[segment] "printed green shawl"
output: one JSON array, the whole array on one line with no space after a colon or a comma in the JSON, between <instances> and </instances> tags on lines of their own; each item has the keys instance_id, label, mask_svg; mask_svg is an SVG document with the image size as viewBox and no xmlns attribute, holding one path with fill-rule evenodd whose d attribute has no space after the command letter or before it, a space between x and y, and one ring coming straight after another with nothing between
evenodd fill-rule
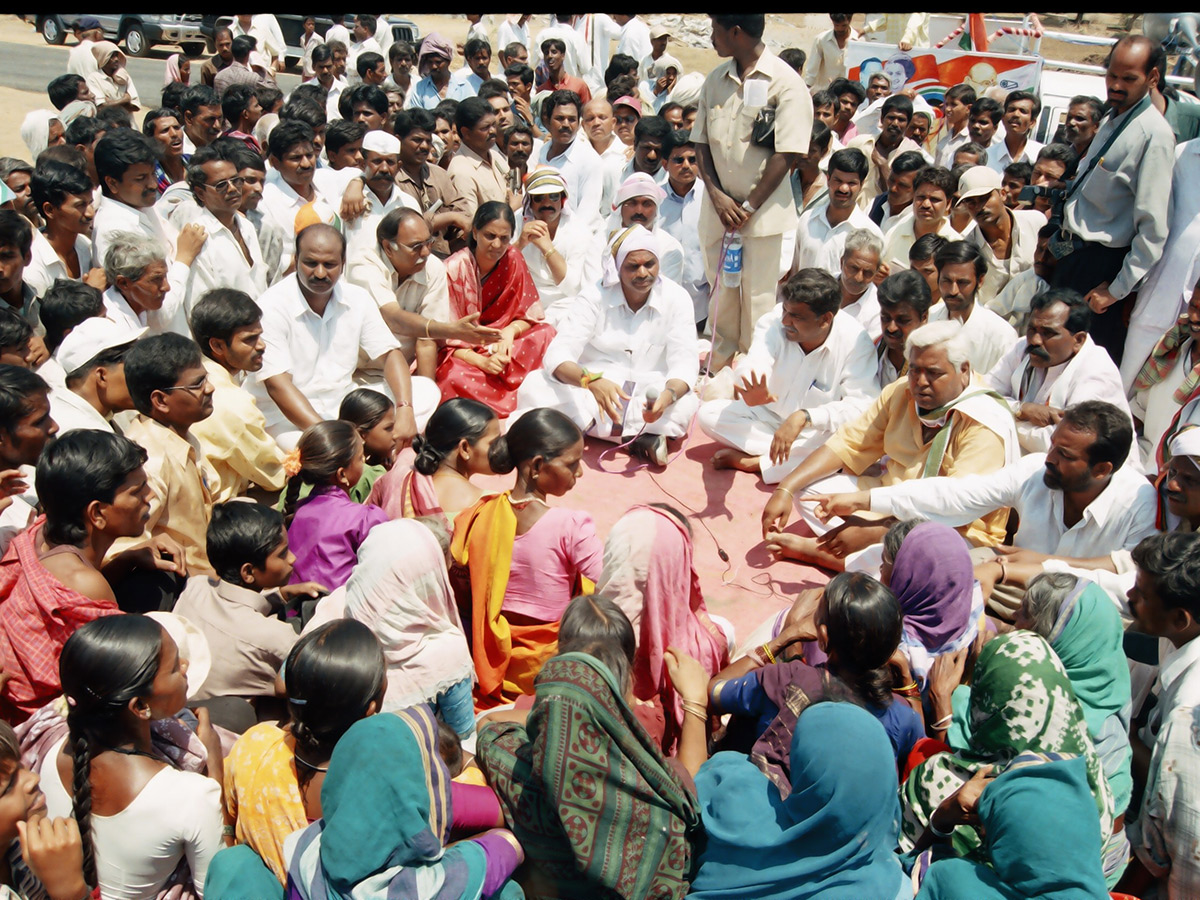
<instances>
[{"instance_id":1,"label":"printed green shawl","mask_svg":"<svg viewBox=\"0 0 1200 900\"><path fill-rule=\"evenodd\" d=\"M667 765L659 749L634 717L609 669L590 655L569 652L548 660L535 682L536 697L526 725L492 723L480 730L477 747L479 763L499 797L508 823L524 849L532 869L526 896L567 899L604 897L631 900L665 900L685 897L694 854L692 840L701 825L697 802Z\"/></svg>"}]
</instances>

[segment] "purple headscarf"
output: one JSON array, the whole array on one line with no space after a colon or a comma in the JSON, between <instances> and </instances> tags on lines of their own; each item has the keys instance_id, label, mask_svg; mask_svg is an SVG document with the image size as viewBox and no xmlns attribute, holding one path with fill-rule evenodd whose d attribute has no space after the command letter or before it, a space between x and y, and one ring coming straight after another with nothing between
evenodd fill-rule
<instances>
[{"instance_id":1,"label":"purple headscarf","mask_svg":"<svg viewBox=\"0 0 1200 900\"><path fill-rule=\"evenodd\" d=\"M429 66L424 60L431 55L444 57L448 62L452 62L454 53L454 46L446 39L436 32L427 35L419 47L417 64L418 74L423 77L429 74Z\"/></svg>"},{"instance_id":2,"label":"purple headscarf","mask_svg":"<svg viewBox=\"0 0 1200 900\"><path fill-rule=\"evenodd\" d=\"M914 527L905 538L895 558L889 586L900 603L904 621L904 630L932 652L959 637L970 626L974 581L973 567L966 544L957 532L942 524L927 522Z\"/></svg>"}]
</instances>

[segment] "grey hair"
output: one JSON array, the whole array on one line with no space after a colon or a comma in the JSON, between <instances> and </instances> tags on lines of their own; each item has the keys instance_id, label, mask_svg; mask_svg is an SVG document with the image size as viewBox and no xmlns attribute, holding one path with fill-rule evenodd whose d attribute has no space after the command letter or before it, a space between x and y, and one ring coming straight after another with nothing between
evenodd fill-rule
<instances>
[{"instance_id":1,"label":"grey hair","mask_svg":"<svg viewBox=\"0 0 1200 900\"><path fill-rule=\"evenodd\" d=\"M906 345L906 356L910 361L914 351L939 346L944 348L950 364L957 369L970 362L970 344L963 336L961 324L953 320L938 320L918 327L909 335Z\"/></svg>"},{"instance_id":2,"label":"grey hair","mask_svg":"<svg viewBox=\"0 0 1200 900\"><path fill-rule=\"evenodd\" d=\"M917 526L928 520L921 518L913 518L894 523L886 532L883 539L883 558L894 562L900 548L908 534Z\"/></svg>"},{"instance_id":3,"label":"grey hair","mask_svg":"<svg viewBox=\"0 0 1200 900\"><path fill-rule=\"evenodd\" d=\"M873 253L878 258L882 258L884 248L882 240L874 233L866 229L855 229L847 236L842 256L843 260L850 252L861 251L867 251Z\"/></svg>"},{"instance_id":4,"label":"grey hair","mask_svg":"<svg viewBox=\"0 0 1200 900\"><path fill-rule=\"evenodd\" d=\"M111 243L104 257L104 270L110 286L115 284L118 277L124 277L131 281L138 281L152 263L167 261L167 249L162 242L143 233L123 231L112 233Z\"/></svg>"},{"instance_id":5,"label":"grey hair","mask_svg":"<svg viewBox=\"0 0 1200 900\"><path fill-rule=\"evenodd\" d=\"M1032 631L1049 640L1061 609L1063 602L1077 586L1078 580L1075 575L1064 572L1044 572L1034 577L1029 583L1022 604L1032 623Z\"/></svg>"}]
</instances>

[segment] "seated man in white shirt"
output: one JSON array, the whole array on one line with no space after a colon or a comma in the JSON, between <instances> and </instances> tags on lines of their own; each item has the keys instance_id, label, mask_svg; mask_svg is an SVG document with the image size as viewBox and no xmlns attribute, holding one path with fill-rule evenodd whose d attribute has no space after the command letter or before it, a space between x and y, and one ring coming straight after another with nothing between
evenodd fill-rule
<instances>
[{"instance_id":1,"label":"seated man in white shirt","mask_svg":"<svg viewBox=\"0 0 1200 900\"><path fill-rule=\"evenodd\" d=\"M536 407L553 407L563 412L588 434L608 441L630 442L630 452L664 466L668 457L667 437L680 437L686 432L698 401L692 387L699 373L691 299L676 283L658 276L658 237L636 225L618 232L605 254L605 274L601 284L585 289L544 354L543 368L528 375L517 392L517 408L510 421Z\"/></svg>"},{"instance_id":2,"label":"seated man in white shirt","mask_svg":"<svg viewBox=\"0 0 1200 900\"><path fill-rule=\"evenodd\" d=\"M885 231L883 262L890 274L910 267L909 251L914 243L926 234L937 234L948 240L958 240L962 236L949 224L949 212L956 185L956 179L948 169L937 166L927 166L916 174L913 180L913 205Z\"/></svg>"},{"instance_id":3,"label":"seated man in white shirt","mask_svg":"<svg viewBox=\"0 0 1200 900\"><path fill-rule=\"evenodd\" d=\"M567 90L556 90L543 101L540 118L549 135L549 140L544 143L539 151L537 163L557 169L562 175L568 186L568 205L573 215L582 221L594 224L598 215L591 210L599 210L604 184L604 170L600 158L585 135L579 133L583 104L577 93Z\"/></svg>"},{"instance_id":4,"label":"seated man in white shirt","mask_svg":"<svg viewBox=\"0 0 1200 900\"><path fill-rule=\"evenodd\" d=\"M1119 371L1107 353L1090 339L1091 309L1079 294L1068 289L1053 289L1033 297L1026 336L1017 341L986 376L985 383L1008 401L1016 420L1018 438L1025 453L1048 451L1055 425L1065 409L1086 400L1106 400L1128 413Z\"/></svg>"},{"instance_id":5,"label":"seated man in white shirt","mask_svg":"<svg viewBox=\"0 0 1200 900\"><path fill-rule=\"evenodd\" d=\"M562 320L569 315L573 302L583 289L594 284L599 278L601 248L594 229L584 216L578 217L570 211L567 183L558 171L549 167L542 167L532 173L525 183L525 219L518 243L539 294L547 322L557 328Z\"/></svg>"},{"instance_id":6,"label":"seated man in white shirt","mask_svg":"<svg viewBox=\"0 0 1200 900\"><path fill-rule=\"evenodd\" d=\"M740 377L733 400L712 400L701 405L698 421L703 432L725 446L712 457L713 468L730 468L762 474L764 483L777 483L843 424L862 413L875 394L875 346L853 317L838 310L843 296L836 280L820 269L803 269L784 284L782 302L758 321L750 350L735 364L735 376Z\"/></svg>"},{"instance_id":7,"label":"seated man in white shirt","mask_svg":"<svg viewBox=\"0 0 1200 900\"><path fill-rule=\"evenodd\" d=\"M87 279L96 287L104 289L102 269L92 267L91 240L95 210L92 184L86 172L65 163L48 160L36 169L30 180L31 199L46 223L44 231L34 230L30 264L25 267L23 278L39 297L43 296L56 278Z\"/></svg>"},{"instance_id":8,"label":"seated man in white shirt","mask_svg":"<svg viewBox=\"0 0 1200 900\"><path fill-rule=\"evenodd\" d=\"M1048 452L1030 454L995 473L929 478L854 493L818 498L818 516L843 516L867 509L902 519L921 517L957 527L991 511L1011 507L1020 519L1012 545L1042 557L1097 557L1118 549L1129 549L1156 531L1157 496L1154 489L1135 467L1125 465L1133 445L1132 424L1125 412L1109 403L1092 399L1068 408L1053 431ZM1013 579L1004 567L1004 555L993 558L990 551L980 551L979 579L985 585L1008 585ZM1010 621L1020 598L1011 591L993 590L987 606L994 613Z\"/></svg>"},{"instance_id":9,"label":"seated man in white shirt","mask_svg":"<svg viewBox=\"0 0 1200 900\"><path fill-rule=\"evenodd\" d=\"M608 234L636 224L652 232L658 241L659 275L678 284L682 281L684 262L683 249L679 241L663 230L659 223L659 208L665 197L665 193L652 177L641 172L628 176L620 186L614 199L614 212L610 215L606 228Z\"/></svg>"},{"instance_id":10,"label":"seated man in white shirt","mask_svg":"<svg viewBox=\"0 0 1200 900\"><path fill-rule=\"evenodd\" d=\"M938 272L938 283L941 302L930 311L930 322L950 319L963 324L963 335L970 347L970 360L973 368L980 373L987 373L1017 341L1017 335L1012 326L990 310L983 307L976 301L976 294L987 272L987 264L975 245L964 241L948 242L934 257Z\"/></svg>"},{"instance_id":11,"label":"seated man in white shirt","mask_svg":"<svg viewBox=\"0 0 1200 900\"><path fill-rule=\"evenodd\" d=\"M704 254L699 235L699 219L706 189L700 177L695 149L688 131L675 131L667 155L666 168L669 178L664 188L666 196L659 209L659 218L662 230L677 240L683 247L683 270L680 283L693 299L698 331L702 331L708 316L711 293L704 267Z\"/></svg>"},{"instance_id":12,"label":"seated man in white shirt","mask_svg":"<svg viewBox=\"0 0 1200 900\"><path fill-rule=\"evenodd\" d=\"M165 244L137 232L115 232L110 235L109 246L105 258L105 272L109 287L104 293L104 316L132 333L148 328L152 335L176 330L175 323L180 320L186 321L181 303L166 304L173 292L169 283Z\"/></svg>"},{"instance_id":13,"label":"seated man in white shirt","mask_svg":"<svg viewBox=\"0 0 1200 900\"><path fill-rule=\"evenodd\" d=\"M431 251L434 239L420 212L405 207L393 210L382 220L376 230L376 245L368 252L361 251L347 260L346 279L348 283L365 289L375 302L385 322L397 339L406 359L415 361L415 374L432 381L437 367L437 341L455 340L483 346L501 339L501 330L477 324L478 314L449 322L449 297L445 266Z\"/></svg>"},{"instance_id":14,"label":"seated man in white shirt","mask_svg":"<svg viewBox=\"0 0 1200 900\"><path fill-rule=\"evenodd\" d=\"M360 288L344 283L341 277L345 261L345 240L332 226L319 224L307 226L296 239L296 271L262 295L258 301L263 311L263 338L267 345L262 368L248 385L267 421L267 431L286 449L293 447L303 429L320 421L336 418L342 398L356 387L353 377L362 351L369 360L382 361L385 385L396 404L395 429L398 444L411 440L417 431L413 400L422 407L415 411L427 415L436 407L440 392L432 381L410 378L409 365L371 298ZM414 395L414 380L421 384L419 395Z\"/></svg>"},{"instance_id":15,"label":"seated man in white shirt","mask_svg":"<svg viewBox=\"0 0 1200 900\"><path fill-rule=\"evenodd\" d=\"M323 197L314 184L313 176L316 170L317 158L313 129L305 122L293 120L283 120L271 130L269 141L270 170L265 182L260 208L289 237L295 235L310 221L329 224L336 219L336 208ZM291 267L293 246L291 239L285 240L280 262L281 272Z\"/></svg>"},{"instance_id":16,"label":"seated man in white shirt","mask_svg":"<svg viewBox=\"0 0 1200 900\"><path fill-rule=\"evenodd\" d=\"M254 226L241 212L243 178L239 175L236 163L238 148L225 141L218 141L196 151L189 163L187 178L194 202L188 212L189 221L200 225L209 237L190 267L184 293L184 311L189 317L194 304L208 291L217 288L233 288L255 297L268 287L267 272Z\"/></svg>"},{"instance_id":17,"label":"seated man in white shirt","mask_svg":"<svg viewBox=\"0 0 1200 900\"><path fill-rule=\"evenodd\" d=\"M928 313L932 300L927 280L916 272L909 269L892 273L878 285L877 290L881 336L876 347L876 386L879 391L906 374L908 365L906 343L909 335L928 321Z\"/></svg>"},{"instance_id":18,"label":"seated man in white shirt","mask_svg":"<svg viewBox=\"0 0 1200 900\"><path fill-rule=\"evenodd\" d=\"M1058 232L1058 226L1047 223L1039 230L1034 252L1032 267L1014 276L986 306L986 307L1004 318L1019 331L1023 331L1027 323L1033 297L1049 289L1057 261L1048 248L1049 242Z\"/></svg>"},{"instance_id":19,"label":"seated man in white shirt","mask_svg":"<svg viewBox=\"0 0 1200 900\"><path fill-rule=\"evenodd\" d=\"M842 311L856 320L872 341L877 341L882 334L879 313L879 306L875 281L881 267L882 241L878 236L864 229L851 231L846 240L841 261L841 271L837 279L840 292Z\"/></svg>"},{"instance_id":20,"label":"seated man in white shirt","mask_svg":"<svg viewBox=\"0 0 1200 900\"><path fill-rule=\"evenodd\" d=\"M395 136L380 130L368 131L363 140L363 178L367 188L367 210L360 216L345 224L344 229L348 245L348 258L373 247L376 241L376 229L386 215L397 208L408 208L420 212L420 207L416 200L397 186L395 179L399 169L400 141Z\"/></svg>"},{"instance_id":21,"label":"seated man in white shirt","mask_svg":"<svg viewBox=\"0 0 1200 900\"><path fill-rule=\"evenodd\" d=\"M791 271L814 267L823 269L835 277L840 273L842 252L846 237L852 230L865 229L882 237L880 229L858 205L857 201L868 173L868 164L865 155L858 149L844 149L831 155L828 167L829 198L826 202L810 207L800 216L796 233L796 247Z\"/></svg>"},{"instance_id":22,"label":"seated man in white shirt","mask_svg":"<svg viewBox=\"0 0 1200 900\"><path fill-rule=\"evenodd\" d=\"M119 324L102 317L92 317L79 324L65 337L55 353L55 358L67 374L64 386L51 390L50 399L51 415L58 426L60 435L75 429L94 429L116 432L111 419L115 413L133 409L134 405L125 383L124 368L125 354L135 341L147 333L145 329L131 333Z\"/></svg>"}]
</instances>

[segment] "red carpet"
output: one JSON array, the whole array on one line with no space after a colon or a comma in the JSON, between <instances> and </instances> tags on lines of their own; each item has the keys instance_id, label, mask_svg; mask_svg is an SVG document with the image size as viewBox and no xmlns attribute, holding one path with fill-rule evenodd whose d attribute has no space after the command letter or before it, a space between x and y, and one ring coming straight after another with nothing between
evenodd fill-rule
<instances>
[{"instance_id":1,"label":"red carpet","mask_svg":"<svg viewBox=\"0 0 1200 900\"><path fill-rule=\"evenodd\" d=\"M665 471L643 467L621 450L599 461L600 455L615 445L588 438L582 476L571 493L554 502L592 513L601 539L630 506L660 502L671 504L687 515L693 526L696 564L709 610L732 621L740 641L769 615L790 604L800 590L826 583L829 576L825 571L788 561L773 562L761 541L760 515L771 490L754 474L712 469L708 462L719 446L696 429L684 452L675 454ZM477 480L501 490L512 486L512 476ZM729 557L728 565L719 558L717 543ZM799 529L794 514L788 531ZM676 452L680 442L671 442Z\"/></svg>"}]
</instances>

